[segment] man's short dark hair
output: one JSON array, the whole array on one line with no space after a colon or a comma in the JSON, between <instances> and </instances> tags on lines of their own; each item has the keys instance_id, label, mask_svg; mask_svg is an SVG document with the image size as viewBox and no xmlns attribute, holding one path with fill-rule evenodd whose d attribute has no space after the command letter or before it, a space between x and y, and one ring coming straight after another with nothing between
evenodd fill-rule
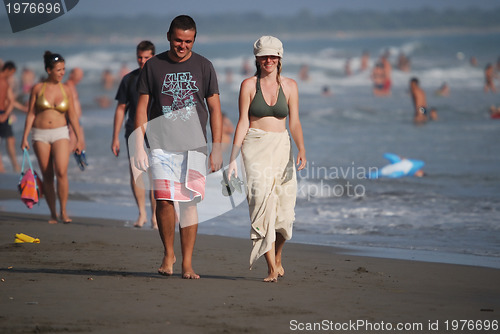
<instances>
[{"instance_id":1,"label":"man's short dark hair","mask_svg":"<svg viewBox=\"0 0 500 334\"><path fill-rule=\"evenodd\" d=\"M6 61L8 62L5 62L2 68L2 71L8 70L12 70L12 69L16 70L16 66L14 62L10 61Z\"/></svg>"},{"instance_id":2,"label":"man's short dark hair","mask_svg":"<svg viewBox=\"0 0 500 334\"><path fill-rule=\"evenodd\" d=\"M141 41L137 46L137 53L139 52L148 51L148 50L152 52L152 55L155 55L155 45L151 42L148 40L143 40L145 41Z\"/></svg>"},{"instance_id":3,"label":"man's short dark hair","mask_svg":"<svg viewBox=\"0 0 500 334\"><path fill-rule=\"evenodd\" d=\"M196 36L197 30L195 21L189 16L187 15L180 15L178 16L172 20L168 33L170 35L173 33L174 29L189 30L195 30L195 38Z\"/></svg>"}]
</instances>

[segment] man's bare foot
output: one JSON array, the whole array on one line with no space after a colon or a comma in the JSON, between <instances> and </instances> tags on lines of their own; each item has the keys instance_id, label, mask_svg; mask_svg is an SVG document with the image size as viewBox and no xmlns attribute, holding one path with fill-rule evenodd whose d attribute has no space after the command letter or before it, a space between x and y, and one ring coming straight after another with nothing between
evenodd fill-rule
<instances>
[{"instance_id":1,"label":"man's bare foot","mask_svg":"<svg viewBox=\"0 0 500 334\"><path fill-rule=\"evenodd\" d=\"M189 272L185 272L182 274L182 278L185 279L200 279L200 276L198 275L193 271L187 271Z\"/></svg>"},{"instance_id":2,"label":"man's bare foot","mask_svg":"<svg viewBox=\"0 0 500 334\"><path fill-rule=\"evenodd\" d=\"M269 274L269 276L263 279L265 280L262 281L266 282L268 282L272 283L277 282L278 278L278 273L276 272Z\"/></svg>"},{"instance_id":3,"label":"man's bare foot","mask_svg":"<svg viewBox=\"0 0 500 334\"><path fill-rule=\"evenodd\" d=\"M158 271L159 274L165 276L169 276L173 275L173 265L175 264L176 260L175 256L173 257L173 261L169 260L170 259L166 256L164 256L162 264Z\"/></svg>"}]
</instances>

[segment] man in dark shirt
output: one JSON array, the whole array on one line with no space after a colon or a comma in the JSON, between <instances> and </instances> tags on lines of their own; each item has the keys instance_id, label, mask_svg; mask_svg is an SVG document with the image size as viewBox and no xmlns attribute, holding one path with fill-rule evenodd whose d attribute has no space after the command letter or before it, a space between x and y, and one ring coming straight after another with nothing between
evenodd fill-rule
<instances>
[{"instance_id":1,"label":"man in dark shirt","mask_svg":"<svg viewBox=\"0 0 500 334\"><path fill-rule=\"evenodd\" d=\"M115 98L117 101L117 106L115 111L113 133L111 148L114 155L118 158L120 151L120 145L119 134L126 114L128 111L128 117L125 124L125 138L128 145L128 138L135 128L135 122L136 108L139 95L137 88L137 82L140 71L148 60L155 55L155 45L149 41L142 41L137 46L136 52L137 58L138 68L124 76L122 79ZM130 181L133 195L137 204L139 211L139 215L133 226L139 228L145 224L147 219L146 202L146 191L143 186L137 185L130 169ZM152 214L151 223L153 228L157 228L156 214L155 210L156 206L152 191L148 190L149 196L151 200L151 206ZM127 154L129 152L127 146Z\"/></svg>"}]
</instances>

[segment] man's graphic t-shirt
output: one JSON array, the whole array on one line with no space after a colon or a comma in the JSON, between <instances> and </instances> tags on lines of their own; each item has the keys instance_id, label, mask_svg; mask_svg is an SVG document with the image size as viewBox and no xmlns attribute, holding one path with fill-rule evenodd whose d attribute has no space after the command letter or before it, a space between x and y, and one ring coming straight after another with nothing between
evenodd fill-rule
<instances>
[{"instance_id":1,"label":"man's graphic t-shirt","mask_svg":"<svg viewBox=\"0 0 500 334\"><path fill-rule=\"evenodd\" d=\"M150 107L147 137L151 145L171 151L182 151L196 149L201 146L202 140L206 146L207 133L206 129L208 118L208 112L205 99L219 92L216 73L211 62L199 54L192 52L191 56L187 61L178 63L172 61L168 56L166 51L147 61L139 76L138 85L138 94L148 94Z\"/></svg>"}]
</instances>

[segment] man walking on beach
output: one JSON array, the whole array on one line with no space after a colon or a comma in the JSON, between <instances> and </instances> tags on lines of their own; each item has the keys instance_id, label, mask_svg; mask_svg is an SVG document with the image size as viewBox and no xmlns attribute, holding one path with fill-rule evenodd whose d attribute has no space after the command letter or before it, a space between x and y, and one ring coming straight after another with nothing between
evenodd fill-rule
<instances>
[{"instance_id":1,"label":"man walking on beach","mask_svg":"<svg viewBox=\"0 0 500 334\"><path fill-rule=\"evenodd\" d=\"M6 144L7 152L11 161L14 172L19 172L20 168L16 158L15 145L15 139L11 124L11 114L14 108L15 102L14 94L9 84L9 80L16 71L16 67L14 63L8 60L3 66L0 72L0 137L2 140L6 139ZM5 169L3 165L1 154L0 155L0 172L5 172Z\"/></svg>"},{"instance_id":2,"label":"man walking on beach","mask_svg":"<svg viewBox=\"0 0 500 334\"><path fill-rule=\"evenodd\" d=\"M197 34L195 21L190 16L182 15L175 18L171 23L167 36L171 49L150 59L142 69L138 82L139 97L136 114L135 130L136 151L131 160L139 170L145 171L149 168L152 174L154 194L157 202L156 211L159 231L164 247L164 257L158 272L163 275L173 275L173 264L176 260L174 252L175 216L174 201L179 203L180 232L182 255L182 277L188 279L196 279L200 278L192 268L192 258L197 232L198 217L197 204L204 197L207 166L207 123L210 119L212 139L212 150L210 154L210 171L220 170L222 163L221 145L222 133L222 117L216 73L210 61L191 50ZM143 147L145 133L150 154L149 160ZM148 115L148 105L152 106Z\"/></svg>"},{"instance_id":3,"label":"man walking on beach","mask_svg":"<svg viewBox=\"0 0 500 334\"><path fill-rule=\"evenodd\" d=\"M125 126L125 138L128 146L128 140L135 128L136 107L139 96L137 89L137 83L140 72L148 60L155 55L155 47L153 43L145 40L140 42L137 46L136 51L136 59L139 66L138 68L124 76L121 81L115 98L117 102L114 119L113 135L112 140L111 149L114 155L118 158L120 151L120 145L119 134L126 114L128 111L128 117ZM143 186L137 185L133 177L132 171L130 168L130 181L133 195L139 210L139 215L133 226L140 229L147 221L146 201L146 191ZM151 222L152 228L157 228L156 211L156 203L154 199L152 191L148 191L148 197L150 197L152 214ZM130 160L129 150L127 145L127 152Z\"/></svg>"}]
</instances>

